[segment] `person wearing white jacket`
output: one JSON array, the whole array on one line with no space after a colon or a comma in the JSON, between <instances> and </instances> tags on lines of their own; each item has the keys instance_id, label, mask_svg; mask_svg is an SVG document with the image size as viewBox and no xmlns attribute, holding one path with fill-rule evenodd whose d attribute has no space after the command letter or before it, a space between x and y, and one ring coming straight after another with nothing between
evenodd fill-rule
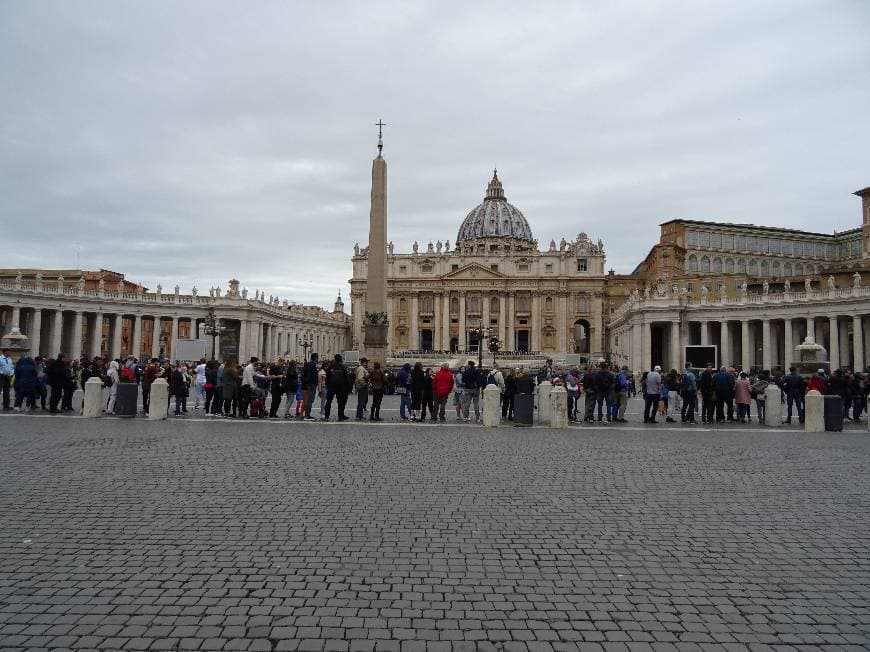
<instances>
[{"instance_id":1,"label":"person wearing white jacket","mask_svg":"<svg viewBox=\"0 0 870 652\"><path fill-rule=\"evenodd\" d=\"M115 359L110 362L107 378L110 382L110 389L106 413L109 415L114 415L114 410L119 379L119 372L118 374L119 364Z\"/></svg>"}]
</instances>

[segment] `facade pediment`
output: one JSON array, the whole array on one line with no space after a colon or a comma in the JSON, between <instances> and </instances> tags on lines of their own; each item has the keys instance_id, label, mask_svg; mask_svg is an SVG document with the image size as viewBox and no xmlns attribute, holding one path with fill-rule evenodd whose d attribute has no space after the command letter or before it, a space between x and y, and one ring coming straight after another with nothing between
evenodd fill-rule
<instances>
[{"instance_id":1,"label":"facade pediment","mask_svg":"<svg viewBox=\"0 0 870 652\"><path fill-rule=\"evenodd\" d=\"M455 270L441 276L440 279L447 280L503 279L507 279L507 276L499 272L487 268L477 263L471 263L457 270Z\"/></svg>"}]
</instances>

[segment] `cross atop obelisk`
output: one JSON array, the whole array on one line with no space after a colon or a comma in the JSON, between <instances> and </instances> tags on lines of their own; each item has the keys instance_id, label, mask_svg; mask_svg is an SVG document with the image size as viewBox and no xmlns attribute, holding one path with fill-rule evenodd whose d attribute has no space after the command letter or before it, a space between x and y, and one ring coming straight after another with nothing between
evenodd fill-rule
<instances>
[{"instance_id":1,"label":"cross atop obelisk","mask_svg":"<svg viewBox=\"0 0 870 652\"><path fill-rule=\"evenodd\" d=\"M379 122L375 125L379 127L378 143L377 146L379 151L378 158L381 158L382 154L383 145L382 134L382 128L387 124L382 122L382 119L379 119Z\"/></svg>"}]
</instances>

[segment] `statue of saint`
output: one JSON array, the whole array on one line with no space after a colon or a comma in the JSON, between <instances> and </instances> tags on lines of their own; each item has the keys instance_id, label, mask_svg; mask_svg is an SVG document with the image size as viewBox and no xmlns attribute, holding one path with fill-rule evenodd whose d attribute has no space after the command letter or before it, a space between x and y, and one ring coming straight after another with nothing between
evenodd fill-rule
<instances>
[{"instance_id":1,"label":"statue of saint","mask_svg":"<svg viewBox=\"0 0 870 652\"><path fill-rule=\"evenodd\" d=\"M436 252L440 254L442 252L443 244L439 239L436 244Z\"/></svg>"},{"instance_id":2,"label":"statue of saint","mask_svg":"<svg viewBox=\"0 0 870 652\"><path fill-rule=\"evenodd\" d=\"M835 280L833 275L829 275L827 283L828 285L829 290L833 290L836 289L836 285Z\"/></svg>"},{"instance_id":3,"label":"statue of saint","mask_svg":"<svg viewBox=\"0 0 870 652\"><path fill-rule=\"evenodd\" d=\"M354 248L354 254L355 256L359 256L360 252L360 248L358 243L355 243Z\"/></svg>"},{"instance_id":4,"label":"statue of saint","mask_svg":"<svg viewBox=\"0 0 870 652\"><path fill-rule=\"evenodd\" d=\"M790 281L791 280L787 279L784 282L784 292L788 293L791 292L791 286Z\"/></svg>"},{"instance_id":5,"label":"statue of saint","mask_svg":"<svg viewBox=\"0 0 870 652\"><path fill-rule=\"evenodd\" d=\"M769 283L766 279L763 283L763 294L768 296L769 292Z\"/></svg>"},{"instance_id":6,"label":"statue of saint","mask_svg":"<svg viewBox=\"0 0 870 652\"><path fill-rule=\"evenodd\" d=\"M804 282L805 290L809 294L812 290L812 283L811 278L807 277Z\"/></svg>"},{"instance_id":7,"label":"statue of saint","mask_svg":"<svg viewBox=\"0 0 870 652\"><path fill-rule=\"evenodd\" d=\"M419 252L419 246L417 241L415 240L412 247L412 250L414 254L418 254Z\"/></svg>"},{"instance_id":8,"label":"statue of saint","mask_svg":"<svg viewBox=\"0 0 870 652\"><path fill-rule=\"evenodd\" d=\"M861 277L860 273L856 271L853 275L852 277L853 281L852 284L853 288L857 288L856 289L861 287Z\"/></svg>"},{"instance_id":9,"label":"statue of saint","mask_svg":"<svg viewBox=\"0 0 870 652\"><path fill-rule=\"evenodd\" d=\"M394 245L392 241L391 240L388 244L388 251L391 256L394 252Z\"/></svg>"}]
</instances>

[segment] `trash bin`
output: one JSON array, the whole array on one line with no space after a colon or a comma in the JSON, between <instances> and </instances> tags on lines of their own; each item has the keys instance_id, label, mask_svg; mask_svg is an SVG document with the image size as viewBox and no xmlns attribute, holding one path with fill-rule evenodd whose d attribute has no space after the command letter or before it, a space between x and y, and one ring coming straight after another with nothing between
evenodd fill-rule
<instances>
[{"instance_id":1,"label":"trash bin","mask_svg":"<svg viewBox=\"0 0 870 652\"><path fill-rule=\"evenodd\" d=\"M843 430L844 415L843 400L841 396L837 395L824 395L824 415L825 431L839 432Z\"/></svg>"},{"instance_id":2,"label":"trash bin","mask_svg":"<svg viewBox=\"0 0 870 652\"><path fill-rule=\"evenodd\" d=\"M534 406L533 395L524 393L514 395L514 409L513 422L514 426L532 426L534 417Z\"/></svg>"},{"instance_id":3,"label":"trash bin","mask_svg":"<svg viewBox=\"0 0 870 652\"><path fill-rule=\"evenodd\" d=\"M114 412L116 416L135 417L137 412L138 392L138 384L129 382L118 382Z\"/></svg>"}]
</instances>

